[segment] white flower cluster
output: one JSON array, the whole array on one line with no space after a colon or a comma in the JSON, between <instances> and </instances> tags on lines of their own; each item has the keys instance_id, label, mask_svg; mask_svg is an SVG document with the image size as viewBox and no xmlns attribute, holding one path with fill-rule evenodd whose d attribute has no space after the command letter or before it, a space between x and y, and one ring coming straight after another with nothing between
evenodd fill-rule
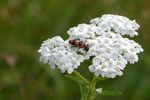
<instances>
[{"instance_id":1,"label":"white flower cluster","mask_svg":"<svg viewBox=\"0 0 150 100\"><path fill-rule=\"evenodd\" d=\"M136 35L137 35L139 34L135 31L140 27L135 21L136 20L131 21L126 17L115 15L107 14L109 15L104 15L100 18L96 18L91 20L90 23L100 26L104 31L108 31L107 32L112 30L116 32L117 33L121 34L122 35L130 35L130 37L132 37Z\"/></svg>"},{"instance_id":2,"label":"white flower cluster","mask_svg":"<svg viewBox=\"0 0 150 100\"><path fill-rule=\"evenodd\" d=\"M51 39L49 39L45 41L44 42L38 52L41 54L40 59L43 63L47 63L52 67L50 68L55 69L56 67L61 70L61 71L63 74L66 70L68 74L70 74L75 70L73 69L77 69L80 64L81 61L82 63L84 59L82 55L78 55L76 52L71 49L68 43L68 41L64 41L61 37L57 36Z\"/></svg>"},{"instance_id":3,"label":"white flower cluster","mask_svg":"<svg viewBox=\"0 0 150 100\"><path fill-rule=\"evenodd\" d=\"M68 38L73 39L79 39L83 41L86 41L88 39L92 39L96 37L96 34L94 33L98 33L99 35L103 32L97 32L99 31L98 28L100 28L95 25L89 24L80 24L76 27L70 28L67 33L68 33L70 37Z\"/></svg>"},{"instance_id":4,"label":"white flower cluster","mask_svg":"<svg viewBox=\"0 0 150 100\"><path fill-rule=\"evenodd\" d=\"M89 66L89 70L92 72L94 72L97 76L101 75L103 77L113 78L118 75L121 76L123 74L122 71L125 67L127 63L128 62L132 64L138 61L138 58L137 53L142 52L143 50L140 45L133 41L122 37L118 34L111 33L115 36L113 38L105 37L98 37L95 41L94 45L92 45L86 55L87 56L93 56L93 64ZM91 52L93 53L90 53Z\"/></svg>"},{"instance_id":5,"label":"white flower cluster","mask_svg":"<svg viewBox=\"0 0 150 100\"><path fill-rule=\"evenodd\" d=\"M70 75L80 64L80 63L86 60L93 58L93 64L89 66L89 70L94 73L96 74L94 75L110 78L115 78L116 76L120 76L124 73L122 72L126 66L128 62L132 64L138 61L138 53L143 52L142 48L139 44L132 40L127 39L129 38L125 38L121 35L128 35L132 37L139 34L135 31L139 28L139 26L135 21L131 21L127 18L122 16L107 14L109 15L104 15L100 18L91 19L90 24L80 24L76 27L70 28L67 33L69 34L69 39L65 41L61 38L57 36L57 37L48 40L42 44L42 46L39 51L41 55L41 60L46 63L49 63L53 69L54 68L56 67L58 68L63 72L67 71ZM69 46L68 40L72 40L74 39L78 39L83 42L89 47L88 51L85 51L82 47L82 49L78 47L79 48L73 49L70 44ZM76 52L81 52L81 54L80 55Z\"/></svg>"}]
</instances>

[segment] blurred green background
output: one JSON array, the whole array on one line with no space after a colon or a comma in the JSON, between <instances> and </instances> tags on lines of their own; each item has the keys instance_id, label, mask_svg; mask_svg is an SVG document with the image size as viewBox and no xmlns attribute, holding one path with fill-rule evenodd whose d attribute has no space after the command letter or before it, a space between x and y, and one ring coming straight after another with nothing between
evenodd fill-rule
<instances>
[{"instance_id":1,"label":"blurred green background","mask_svg":"<svg viewBox=\"0 0 150 100\"><path fill-rule=\"evenodd\" d=\"M37 51L43 41L54 36L59 35L65 39L69 37L66 33L69 28L75 26L80 23L88 23L91 19L108 13L121 15L126 16L131 19L135 19L139 23L141 27L139 30L139 36L134 38L137 42L141 44L145 51L139 55L139 62L133 65L128 65L124 71L124 75L120 77L113 79L109 79L98 83L97 87L103 87L104 90L117 90L122 91L123 94L118 96L98 96L95 100L150 100L150 34L150 4L149 0L0 0L0 100L80 100L80 94L78 84L65 78L58 70L51 70L48 65L44 65L38 61L38 55ZM91 79L92 73L89 72L87 66L89 62L85 62L78 70L86 77Z\"/></svg>"}]
</instances>

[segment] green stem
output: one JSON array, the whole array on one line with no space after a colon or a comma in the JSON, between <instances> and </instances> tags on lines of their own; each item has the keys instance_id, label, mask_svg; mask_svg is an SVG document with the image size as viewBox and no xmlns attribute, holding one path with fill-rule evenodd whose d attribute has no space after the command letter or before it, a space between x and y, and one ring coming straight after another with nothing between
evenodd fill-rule
<instances>
[{"instance_id":1,"label":"green stem","mask_svg":"<svg viewBox=\"0 0 150 100\"><path fill-rule=\"evenodd\" d=\"M81 74L76 71L72 72L83 81L87 84L89 84L89 81L82 76Z\"/></svg>"},{"instance_id":2,"label":"green stem","mask_svg":"<svg viewBox=\"0 0 150 100\"><path fill-rule=\"evenodd\" d=\"M94 92L95 92L95 87L97 79L98 78L94 75L91 83L90 84L89 89L88 87L88 91L86 95L84 100L91 100Z\"/></svg>"},{"instance_id":3,"label":"green stem","mask_svg":"<svg viewBox=\"0 0 150 100\"><path fill-rule=\"evenodd\" d=\"M80 90L82 94L82 96L81 100L92 100L94 96L95 91L95 87L97 80L97 78L94 74L92 81L90 82L79 73L76 71L74 71L73 74L85 83L83 84L84 83L79 83L80 87Z\"/></svg>"}]
</instances>

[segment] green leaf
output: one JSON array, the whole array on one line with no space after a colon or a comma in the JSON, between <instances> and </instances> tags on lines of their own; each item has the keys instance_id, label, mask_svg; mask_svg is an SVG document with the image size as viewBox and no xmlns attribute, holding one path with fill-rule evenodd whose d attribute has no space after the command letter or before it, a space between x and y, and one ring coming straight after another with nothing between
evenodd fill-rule
<instances>
[{"instance_id":1,"label":"green leaf","mask_svg":"<svg viewBox=\"0 0 150 100\"><path fill-rule=\"evenodd\" d=\"M106 96L114 96L121 95L123 93L119 91L104 91L100 94Z\"/></svg>"},{"instance_id":2,"label":"green leaf","mask_svg":"<svg viewBox=\"0 0 150 100\"><path fill-rule=\"evenodd\" d=\"M78 78L74 77L76 76L69 75L65 75L66 78L77 82L79 81Z\"/></svg>"},{"instance_id":3,"label":"green leaf","mask_svg":"<svg viewBox=\"0 0 150 100\"><path fill-rule=\"evenodd\" d=\"M86 85L83 83L79 83L81 93L82 99L80 100L84 100L85 96L86 96L87 90L88 89L87 85Z\"/></svg>"},{"instance_id":4,"label":"green leaf","mask_svg":"<svg viewBox=\"0 0 150 100\"><path fill-rule=\"evenodd\" d=\"M97 80L98 82L101 81L105 80L107 78L102 77L98 77Z\"/></svg>"}]
</instances>

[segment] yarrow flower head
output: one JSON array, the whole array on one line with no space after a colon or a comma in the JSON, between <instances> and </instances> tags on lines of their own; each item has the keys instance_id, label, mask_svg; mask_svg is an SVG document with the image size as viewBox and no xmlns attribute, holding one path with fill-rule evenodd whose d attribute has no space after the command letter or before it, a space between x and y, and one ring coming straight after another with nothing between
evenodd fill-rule
<instances>
[{"instance_id":1,"label":"yarrow flower head","mask_svg":"<svg viewBox=\"0 0 150 100\"><path fill-rule=\"evenodd\" d=\"M40 57L40 61L41 61L45 63L48 63L51 67L53 69L57 67L57 68L61 70L62 74L63 73L67 70L68 74L71 74L75 68L76 70L80 64L80 62L83 62L84 58L82 55L78 55L75 51L71 49L68 43L68 41L64 41L61 37L57 36L51 39L49 39L45 41L44 42L38 52L42 55Z\"/></svg>"},{"instance_id":2,"label":"yarrow flower head","mask_svg":"<svg viewBox=\"0 0 150 100\"><path fill-rule=\"evenodd\" d=\"M68 33L69 37L67 40L63 40L61 37L57 36L53 38L49 39L45 41L44 42L38 52L40 53L40 61L45 62L43 63L48 63L53 69L56 68L60 69L62 73L66 72L66 70L68 74L70 74L81 65L79 64L85 60L92 60L92 64L88 67L90 71L91 72L95 74L96 76L100 76L110 78L116 78L114 77L123 75L123 71L126 66L128 63L133 64L138 61L138 53L143 52L143 50L141 46L133 40L123 37L124 35L128 35L131 37L138 35L137 29L138 31L139 26L135 21L135 20L132 21L127 18L122 16L116 15L107 14L99 18L92 19L89 24L80 24L77 26L69 29L67 33ZM71 44L70 45L69 40L73 40ZM89 49L86 50L84 49L85 47Z\"/></svg>"}]
</instances>

